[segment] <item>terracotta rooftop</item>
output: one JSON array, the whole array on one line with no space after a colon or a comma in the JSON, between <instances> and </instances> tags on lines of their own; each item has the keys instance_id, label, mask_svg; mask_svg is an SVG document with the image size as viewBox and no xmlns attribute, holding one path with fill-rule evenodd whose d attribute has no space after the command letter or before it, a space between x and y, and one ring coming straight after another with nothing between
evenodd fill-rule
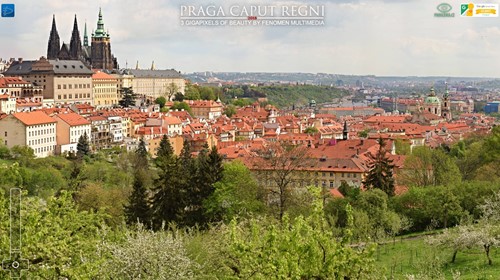
<instances>
[{"instance_id":1,"label":"terracotta rooftop","mask_svg":"<svg viewBox=\"0 0 500 280\"><path fill-rule=\"evenodd\" d=\"M34 111L32 112L22 112L13 114L13 116L28 126L43 124L54 123L57 121L44 113L40 111Z\"/></svg>"},{"instance_id":2,"label":"terracotta rooftop","mask_svg":"<svg viewBox=\"0 0 500 280\"><path fill-rule=\"evenodd\" d=\"M104 79L117 80L114 77L106 73L99 71L95 72L92 76L92 79Z\"/></svg>"},{"instance_id":3,"label":"terracotta rooftop","mask_svg":"<svg viewBox=\"0 0 500 280\"><path fill-rule=\"evenodd\" d=\"M64 114L59 114L55 116L57 117L71 126L89 125L91 123L86 119L81 116L81 115L74 113L62 113Z\"/></svg>"}]
</instances>

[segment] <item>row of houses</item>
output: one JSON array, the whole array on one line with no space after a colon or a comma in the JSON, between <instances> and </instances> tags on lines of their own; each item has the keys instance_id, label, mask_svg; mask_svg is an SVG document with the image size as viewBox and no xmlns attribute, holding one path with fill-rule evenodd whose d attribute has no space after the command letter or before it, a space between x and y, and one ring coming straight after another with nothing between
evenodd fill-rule
<instances>
[{"instance_id":1,"label":"row of houses","mask_svg":"<svg viewBox=\"0 0 500 280\"><path fill-rule=\"evenodd\" d=\"M89 104L98 108L110 108L118 104L121 89L125 87L130 88L145 100L152 101L161 96L166 96L173 98L172 92L185 94L185 80L179 72L173 69L163 70L128 69L106 73L101 71L91 70L82 62L78 60L69 60L47 59L42 57L37 60L27 60L19 59L11 62L10 66L2 74L0 85L0 95L5 95L31 102L31 108L25 108L26 110L38 108L55 107L62 107L68 104L81 103ZM5 113L12 113L6 109L0 108Z\"/></svg>"}]
</instances>

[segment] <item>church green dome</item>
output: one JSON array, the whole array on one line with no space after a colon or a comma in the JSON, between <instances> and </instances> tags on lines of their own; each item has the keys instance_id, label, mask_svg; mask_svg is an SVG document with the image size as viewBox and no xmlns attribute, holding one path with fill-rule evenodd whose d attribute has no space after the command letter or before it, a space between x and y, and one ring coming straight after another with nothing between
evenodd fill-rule
<instances>
[{"instance_id":1,"label":"church green dome","mask_svg":"<svg viewBox=\"0 0 500 280\"><path fill-rule=\"evenodd\" d=\"M424 101L425 104L439 104L441 103L438 97L434 96L427 96Z\"/></svg>"},{"instance_id":2,"label":"church green dome","mask_svg":"<svg viewBox=\"0 0 500 280\"><path fill-rule=\"evenodd\" d=\"M424 100L424 104L439 104L441 103L439 99L435 94L434 88L432 87L429 94Z\"/></svg>"}]
</instances>

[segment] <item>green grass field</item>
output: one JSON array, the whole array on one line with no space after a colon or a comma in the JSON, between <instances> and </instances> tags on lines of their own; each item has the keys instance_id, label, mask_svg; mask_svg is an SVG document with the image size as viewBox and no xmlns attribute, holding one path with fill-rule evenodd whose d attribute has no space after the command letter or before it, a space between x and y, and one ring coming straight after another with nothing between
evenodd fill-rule
<instances>
[{"instance_id":1,"label":"green grass field","mask_svg":"<svg viewBox=\"0 0 500 280\"><path fill-rule=\"evenodd\" d=\"M458 252L455 263L451 263L453 253L451 249L428 245L425 241L426 237L412 239L397 239L393 242L378 246L375 256L377 264L384 269L388 279L408 279L408 275L415 275L415 279L456 279L452 276L460 275L459 279L477 280L482 279L500 279L500 250L494 247L490 252L493 262L491 266L487 264L487 259L483 251L479 249L475 249Z\"/></svg>"}]
</instances>

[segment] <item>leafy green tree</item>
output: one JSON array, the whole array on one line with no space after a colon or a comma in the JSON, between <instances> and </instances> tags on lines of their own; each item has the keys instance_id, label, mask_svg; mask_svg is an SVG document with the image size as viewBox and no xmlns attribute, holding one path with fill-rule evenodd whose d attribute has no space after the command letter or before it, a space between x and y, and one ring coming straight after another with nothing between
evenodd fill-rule
<instances>
[{"instance_id":1,"label":"leafy green tree","mask_svg":"<svg viewBox=\"0 0 500 280\"><path fill-rule=\"evenodd\" d=\"M195 85L189 84L186 85L185 94L185 99L190 100L197 100L201 99L201 97L199 91L199 87Z\"/></svg>"},{"instance_id":2,"label":"leafy green tree","mask_svg":"<svg viewBox=\"0 0 500 280\"><path fill-rule=\"evenodd\" d=\"M165 97L161 96L155 99L155 104L158 104L160 107L161 110L165 105L167 101Z\"/></svg>"},{"instance_id":3,"label":"leafy green tree","mask_svg":"<svg viewBox=\"0 0 500 280\"><path fill-rule=\"evenodd\" d=\"M459 183L461 180L461 176L460 171L453 159L440 149L431 149L427 147L417 147L413 149L412 154L407 157L404 164L405 168L399 175L398 179L403 185L416 186L423 186L450 185Z\"/></svg>"},{"instance_id":4,"label":"leafy green tree","mask_svg":"<svg viewBox=\"0 0 500 280\"><path fill-rule=\"evenodd\" d=\"M411 148L410 143L404 141L400 139L396 139L395 142L396 154L401 155L410 155L411 153Z\"/></svg>"},{"instance_id":5,"label":"leafy green tree","mask_svg":"<svg viewBox=\"0 0 500 280\"><path fill-rule=\"evenodd\" d=\"M32 163L35 158L34 150L31 148L32 147L15 145L10 150L11 155L14 160L20 164L20 166L28 166Z\"/></svg>"},{"instance_id":6,"label":"leafy green tree","mask_svg":"<svg viewBox=\"0 0 500 280\"><path fill-rule=\"evenodd\" d=\"M368 136L368 133L369 131L365 129L366 130L363 130L359 132L358 133L358 137L365 138L369 137Z\"/></svg>"},{"instance_id":7,"label":"leafy green tree","mask_svg":"<svg viewBox=\"0 0 500 280\"><path fill-rule=\"evenodd\" d=\"M300 171L301 168L314 166L315 162L308 156L308 151L307 147L300 145L293 145L285 143L273 143L260 151L255 163L258 177L260 182L266 185L265 187L268 194L267 200L270 207L274 209L278 219L281 220L288 209L292 206L294 193L294 189L293 184L295 180L302 179L308 184L308 179Z\"/></svg>"},{"instance_id":8,"label":"leafy green tree","mask_svg":"<svg viewBox=\"0 0 500 280\"><path fill-rule=\"evenodd\" d=\"M311 215L305 218L299 216L291 223L286 215L284 216L282 226L251 220L249 227L242 224L237 224L235 219L231 223L228 243L230 248L225 253L225 260L224 265L232 270L232 275L228 275L225 279L363 279L379 279L380 275L376 271L373 258L374 246L369 245L367 249L362 250L350 246L353 221L350 207L347 205L348 221L348 227L343 238L339 241L328 228L322 210L322 203L318 189L314 189L314 196L316 197Z\"/></svg>"},{"instance_id":9,"label":"leafy green tree","mask_svg":"<svg viewBox=\"0 0 500 280\"><path fill-rule=\"evenodd\" d=\"M4 146L4 142L0 137L0 159L10 159L11 157L10 150L5 144Z\"/></svg>"},{"instance_id":10,"label":"leafy green tree","mask_svg":"<svg viewBox=\"0 0 500 280\"><path fill-rule=\"evenodd\" d=\"M168 101L172 100L172 97L178 92L179 88L174 82L169 83L171 84L166 85L165 90L165 94L167 98Z\"/></svg>"},{"instance_id":11,"label":"leafy green tree","mask_svg":"<svg viewBox=\"0 0 500 280\"><path fill-rule=\"evenodd\" d=\"M174 96L173 101L176 101L181 102L185 99L184 95L180 92L177 92Z\"/></svg>"},{"instance_id":12,"label":"leafy green tree","mask_svg":"<svg viewBox=\"0 0 500 280\"><path fill-rule=\"evenodd\" d=\"M304 133L309 134L313 134L311 135L318 133L318 129L315 127L307 127L304 132Z\"/></svg>"},{"instance_id":13,"label":"leafy green tree","mask_svg":"<svg viewBox=\"0 0 500 280\"><path fill-rule=\"evenodd\" d=\"M240 98L232 101L232 104L239 107L244 107L252 104L254 101L250 99L246 98Z\"/></svg>"},{"instance_id":14,"label":"leafy green tree","mask_svg":"<svg viewBox=\"0 0 500 280\"><path fill-rule=\"evenodd\" d=\"M173 106L171 107L170 108L170 109L175 110L183 110L188 111L191 115L192 113L190 106L185 102L174 102Z\"/></svg>"},{"instance_id":15,"label":"leafy green tree","mask_svg":"<svg viewBox=\"0 0 500 280\"><path fill-rule=\"evenodd\" d=\"M216 100L217 97L215 93L213 88L211 87L200 87L199 90L200 96L202 100Z\"/></svg>"},{"instance_id":16,"label":"leafy green tree","mask_svg":"<svg viewBox=\"0 0 500 280\"><path fill-rule=\"evenodd\" d=\"M46 201L35 197L28 197L24 192L21 203L22 219L21 235L22 241L21 256L29 261L29 271L22 274L28 274L31 279L77 279L83 277L94 280L99 275L98 270L103 258L98 252L99 244L102 239L104 230L103 214L78 210L72 197L72 193L61 191L58 197L52 197ZM2 252L9 252L9 201L1 192L0 199L1 214L0 230L1 234L0 241L0 248ZM1 279L10 279L9 270L1 270L0 275Z\"/></svg>"},{"instance_id":17,"label":"leafy green tree","mask_svg":"<svg viewBox=\"0 0 500 280\"><path fill-rule=\"evenodd\" d=\"M247 167L239 161L224 164L223 174L222 179L214 184L215 190L205 202L205 207L210 220L216 221L221 220L228 222L235 217L248 217L256 213L262 213L265 207L262 189L258 185L253 176Z\"/></svg>"},{"instance_id":18,"label":"leafy green tree","mask_svg":"<svg viewBox=\"0 0 500 280\"><path fill-rule=\"evenodd\" d=\"M132 88L130 87L125 87L120 90L120 91L122 98L123 99L119 100L119 105L125 108L127 108L135 105L136 104L137 94L133 92Z\"/></svg>"},{"instance_id":19,"label":"leafy green tree","mask_svg":"<svg viewBox=\"0 0 500 280\"><path fill-rule=\"evenodd\" d=\"M420 231L428 229L440 228L452 226L457 224L465 214L461 206L458 198L452 191L452 187L437 186L423 188L413 187L407 192L392 199L393 205L396 212L409 218L413 222L412 231Z\"/></svg>"},{"instance_id":20,"label":"leafy green tree","mask_svg":"<svg viewBox=\"0 0 500 280\"><path fill-rule=\"evenodd\" d=\"M100 212L106 215L105 217L105 221L108 226L117 227L123 224L125 216L124 207L123 207L127 202L130 188L119 188L115 187L111 188L106 187L103 183L95 182L84 182L79 190L74 195L76 201L80 210L96 212Z\"/></svg>"},{"instance_id":21,"label":"leafy green tree","mask_svg":"<svg viewBox=\"0 0 500 280\"><path fill-rule=\"evenodd\" d=\"M383 190L386 194L390 196L394 196L395 192L395 184L393 176L393 170L394 166L391 160L387 157L387 153L385 145L385 141L381 138L378 139L379 149L375 155L371 154L370 155L372 161L369 166L370 169L363 183L367 189L373 188L377 188Z\"/></svg>"},{"instance_id":22,"label":"leafy green tree","mask_svg":"<svg viewBox=\"0 0 500 280\"><path fill-rule=\"evenodd\" d=\"M106 240L103 246L106 253L109 253L110 257L102 266L100 273L109 279L195 279L195 272L199 269L199 265L190 259L184 246L184 238L182 234L177 232L163 231L150 231L139 225L138 230L125 230L125 237L123 241L115 242Z\"/></svg>"},{"instance_id":23,"label":"leafy green tree","mask_svg":"<svg viewBox=\"0 0 500 280\"><path fill-rule=\"evenodd\" d=\"M90 149L88 135L87 137L86 131L84 134L80 136L77 145L77 157L81 159L82 158L90 154Z\"/></svg>"},{"instance_id":24,"label":"leafy green tree","mask_svg":"<svg viewBox=\"0 0 500 280\"><path fill-rule=\"evenodd\" d=\"M228 117L232 117L235 113L236 115L236 107L234 105L230 104L226 106L224 110L224 114Z\"/></svg>"}]
</instances>

